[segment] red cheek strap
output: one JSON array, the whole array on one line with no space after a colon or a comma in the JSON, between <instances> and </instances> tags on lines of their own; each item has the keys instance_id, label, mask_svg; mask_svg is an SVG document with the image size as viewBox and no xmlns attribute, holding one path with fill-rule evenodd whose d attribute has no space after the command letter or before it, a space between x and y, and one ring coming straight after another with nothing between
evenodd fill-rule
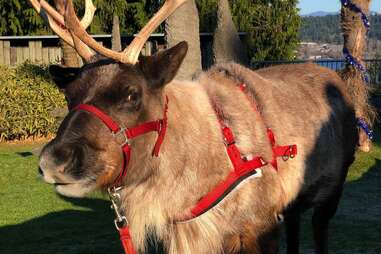
<instances>
[{"instance_id":1,"label":"red cheek strap","mask_svg":"<svg viewBox=\"0 0 381 254\"><path fill-rule=\"evenodd\" d=\"M107 114L103 111L96 107L92 105L86 104L81 104L75 107L72 111L84 111L89 113L101 120L110 130L112 134L118 143L121 147L123 152L123 160L122 169L118 177L114 180L114 185L120 185L126 174L128 166L131 156L131 149L132 151L130 140L139 136L146 134L150 132L157 132L158 136L154 147L152 152L152 156L158 156L160 151L161 146L164 140L167 128L168 121L167 119L168 105L169 101L167 95L165 98L165 102L163 118L158 120L144 123L132 128L128 128L122 127L116 122Z\"/></svg>"}]
</instances>

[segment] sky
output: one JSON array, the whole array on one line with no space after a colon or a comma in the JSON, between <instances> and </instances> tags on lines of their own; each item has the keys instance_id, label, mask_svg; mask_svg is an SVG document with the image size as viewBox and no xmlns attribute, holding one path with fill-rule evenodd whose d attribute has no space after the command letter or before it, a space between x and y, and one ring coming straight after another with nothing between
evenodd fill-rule
<instances>
[{"instance_id":1,"label":"sky","mask_svg":"<svg viewBox=\"0 0 381 254\"><path fill-rule=\"evenodd\" d=\"M337 12L340 10L341 2L340 0L299 0L299 8L301 9L301 13L302 15L307 14L318 11ZM375 11L381 13L381 0L372 0L371 9L373 11Z\"/></svg>"}]
</instances>

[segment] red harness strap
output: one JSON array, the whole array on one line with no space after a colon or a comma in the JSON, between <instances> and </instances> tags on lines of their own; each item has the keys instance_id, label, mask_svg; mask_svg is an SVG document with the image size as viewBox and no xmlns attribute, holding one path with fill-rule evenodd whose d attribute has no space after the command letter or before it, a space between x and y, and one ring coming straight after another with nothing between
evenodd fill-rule
<instances>
[{"instance_id":1,"label":"red harness strap","mask_svg":"<svg viewBox=\"0 0 381 254\"><path fill-rule=\"evenodd\" d=\"M158 120L145 123L132 128L121 127L109 116L101 110L94 106L86 104L81 104L74 108L74 111L85 111L95 116L99 119L110 129L112 134L120 145L123 153L123 157L122 168L118 176L114 181L114 186L120 186L123 180L126 175L131 155L131 147L130 140L132 139L150 132L158 132L158 137L152 152L152 156L158 156L162 144L166 133L167 125L168 97L166 97L163 119ZM135 254L137 253L134 248L127 223L118 229L123 248L126 254Z\"/></svg>"},{"instance_id":2,"label":"red harness strap","mask_svg":"<svg viewBox=\"0 0 381 254\"><path fill-rule=\"evenodd\" d=\"M235 139L232 131L225 123L222 116L222 110L216 105L213 106L220 124L227 153L233 166L232 172L228 175L226 179L219 184L210 192L199 201L194 208L191 209L191 216L181 221L186 221L197 217L205 213L214 207L228 195L232 190L244 180L251 176L258 174L258 169L268 164L262 157L257 156L250 160L242 156L238 148L235 144ZM296 157L297 149L296 145L284 146L276 146L275 137L273 131L269 128L267 128L267 135L272 147L273 158L270 163L277 171L277 157L281 157L285 160ZM242 84L238 87L245 93L247 98L250 102L255 112L258 114L259 118L263 120L262 116L256 105L246 92L246 84Z\"/></svg>"},{"instance_id":3,"label":"red harness strap","mask_svg":"<svg viewBox=\"0 0 381 254\"><path fill-rule=\"evenodd\" d=\"M297 145L278 146L276 145L275 136L271 128L267 126L267 136L271 145L272 149L273 157L272 161L270 163L274 168L274 169L278 170L277 159L279 157L280 157L285 161L286 161L290 158L294 158L296 156L297 152ZM247 92L246 89L247 88L246 84L242 83L237 87L244 93L245 93L246 97L251 104L253 109L256 113L263 123L265 123L263 117L254 101Z\"/></svg>"},{"instance_id":4,"label":"red harness strap","mask_svg":"<svg viewBox=\"0 0 381 254\"><path fill-rule=\"evenodd\" d=\"M205 213L215 206L221 201L238 185L243 181L249 177L258 174L257 169L262 167L268 164L259 156L249 160L242 156L239 150L235 144L235 139L231 130L231 129L223 124L221 124L221 128L227 153L233 166L233 170L224 181L219 184L210 192L200 200L197 204L191 211L191 216L184 220L189 220L197 217Z\"/></svg>"},{"instance_id":5,"label":"red harness strap","mask_svg":"<svg viewBox=\"0 0 381 254\"><path fill-rule=\"evenodd\" d=\"M294 158L296 156L297 152L297 145L279 146L276 145L275 138L274 134L271 128L267 128L267 135L272 147L273 158L271 162L270 163L274 168L274 169L278 170L277 162L277 158L280 157L285 161L286 161L290 158Z\"/></svg>"}]
</instances>

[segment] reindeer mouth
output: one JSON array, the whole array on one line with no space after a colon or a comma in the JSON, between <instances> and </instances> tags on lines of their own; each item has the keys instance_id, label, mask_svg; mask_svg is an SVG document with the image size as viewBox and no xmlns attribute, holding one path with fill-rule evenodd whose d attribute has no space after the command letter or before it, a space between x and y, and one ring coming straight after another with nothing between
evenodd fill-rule
<instances>
[{"instance_id":1,"label":"reindeer mouth","mask_svg":"<svg viewBox=\"0 0 381 254\"><path fill-rule=\"evenodd\" d=\"M67 183L63 182L56 182L58 183L54 183L55 190L61 195L68 197L83 197L87 194L95 189L95 185L82 182L73 183L71 182Z\"/></svg>"},{"instance_id":2,"label":"reindeer mouth","mask_svg":"<svg viewBox=\"0 0 381 254\"><path fill-rule=\"evenodd\" d=\"M75 183L54 183L54 186L65 186L70 185Z\"/></svg>"}]
</instances>

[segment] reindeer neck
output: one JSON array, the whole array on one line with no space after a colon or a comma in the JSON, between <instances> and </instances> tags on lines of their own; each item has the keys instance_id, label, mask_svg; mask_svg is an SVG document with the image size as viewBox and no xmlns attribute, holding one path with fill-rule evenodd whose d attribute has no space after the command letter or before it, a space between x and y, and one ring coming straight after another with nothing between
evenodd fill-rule
<instances>
[{"instance_id":1,"label":"reindeer neck","mask_svg":"<svg viewBox=\"0 0 381 254\"><path fill-rule=\"evenodd\" d=\"M163 211L170 220L183 216L194 204L197 200L220 181L223 176L229 173L230 165L221 141L221 134L217 119L207 94L203 87L199 84L191 82L182 82L174 81L166 87L164 94L169 98L168 119L168 126L166 135L158 158L152 157L150 153L156 138L155 134L148 135L141 139L139 145L143 146L144 154L135 154L141 151L135 151L132 161L131 174L139 174L133 181L128 183L125 193L128 203L138 204L141 210L148 211L153 204L156 212Z\"/></svg>"}]
</instances>

